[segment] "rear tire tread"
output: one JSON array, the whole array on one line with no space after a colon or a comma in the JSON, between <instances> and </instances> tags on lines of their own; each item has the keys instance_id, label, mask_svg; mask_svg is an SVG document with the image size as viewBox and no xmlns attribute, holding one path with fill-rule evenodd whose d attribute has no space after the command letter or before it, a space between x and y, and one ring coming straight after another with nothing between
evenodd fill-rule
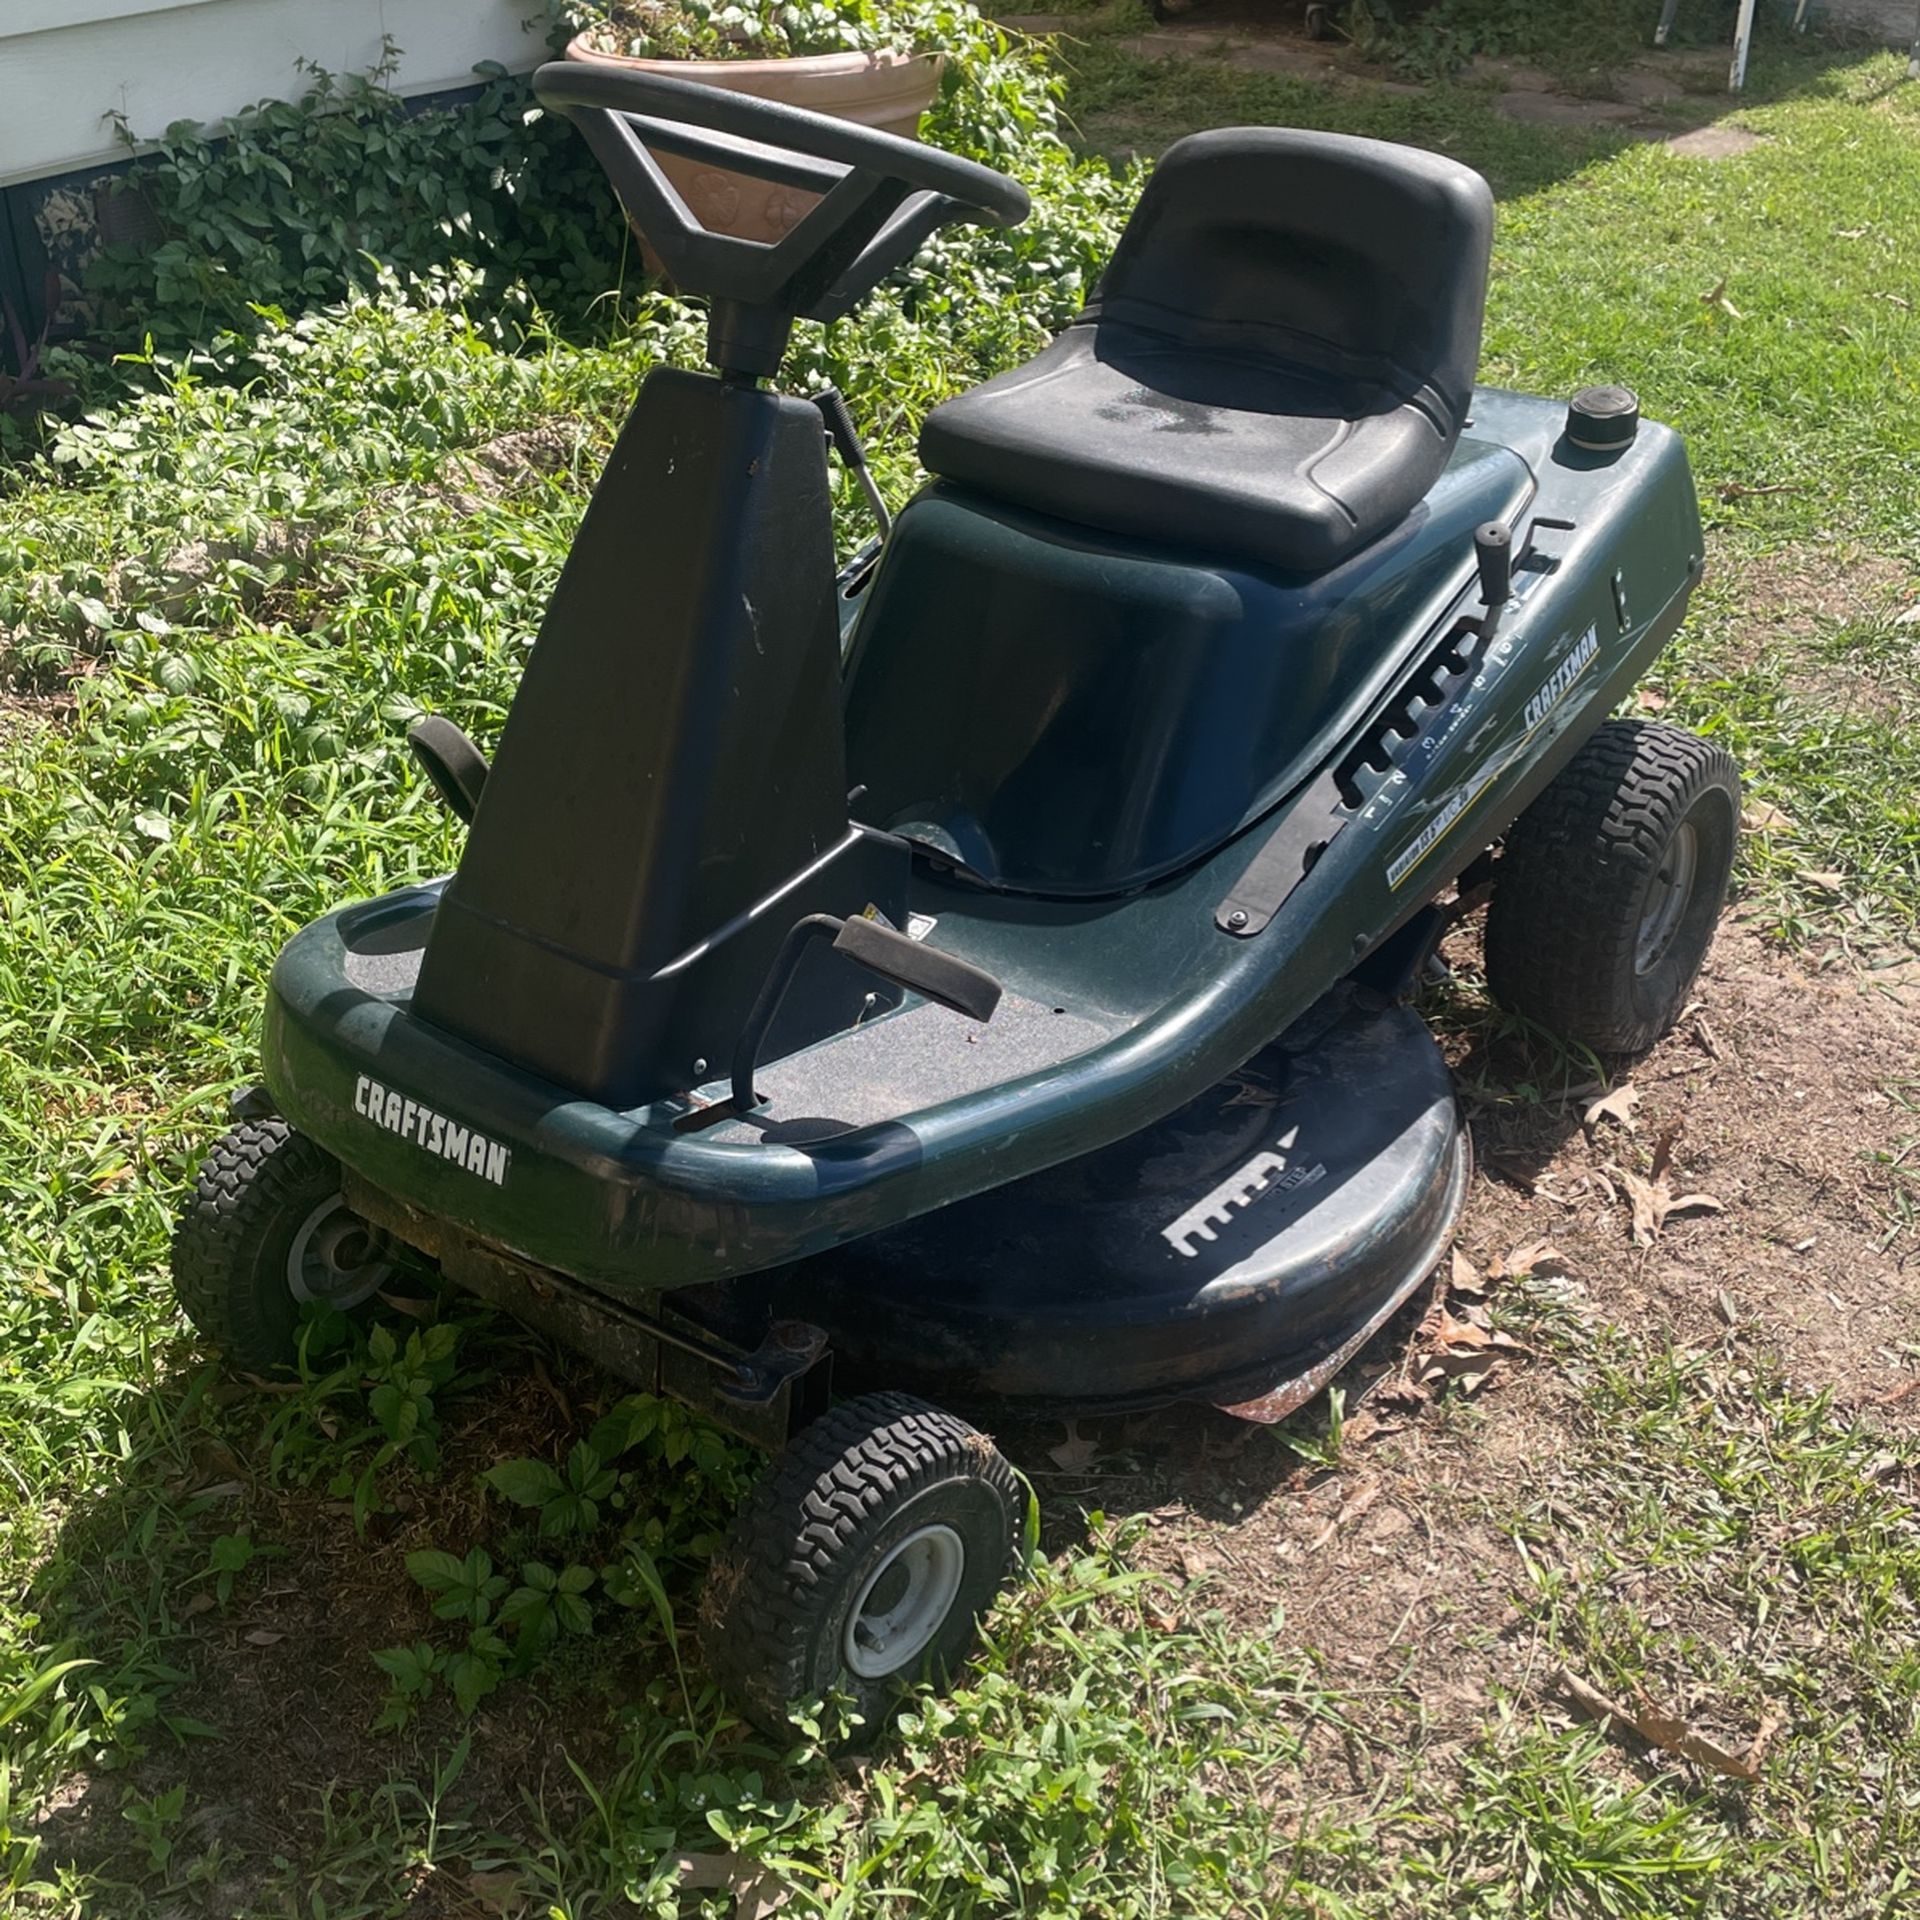
<instances>
[{"instance_id":1,"label":"rear tire tread","mask_svg":"<svg viewBox=\"0 0 1920 1920\"><path fill-rule=\"evenodd\" d=\"M1515 823L1506 839L1487 920L1485 958L1489 987L1499 1003L1566 1037L1611 1054L1642 1052L1666 1031L1705 954L1705 945L1679 976L1672 1006L1650 1011L1624 1007L1621 982L1633 980L1639 921L1634 909L1675 831L1705 793L1719 787L1732 812L1726 865L1738 830L1739 788L1736 764L1724 750L1666 722L1613 721L1603 724ZM1714 886L1723 898L1726 874L1701 873L1695 886Z\"/></svg>"}]
</instances>

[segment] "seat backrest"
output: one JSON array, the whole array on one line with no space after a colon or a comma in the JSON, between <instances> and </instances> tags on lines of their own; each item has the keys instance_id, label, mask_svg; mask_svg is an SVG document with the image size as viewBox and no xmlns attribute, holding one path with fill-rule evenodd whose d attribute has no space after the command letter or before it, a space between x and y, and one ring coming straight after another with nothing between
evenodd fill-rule
<instances>
[{"instance_id":1,"label":"seat backrest","mask_svg":"<svg viewBox=\"0 0 1920 1920\"><path fill-rule=\"evenodd\" d=\"M1442 155L1374 140L1309 131L1255 128L1201 133L1180 141L1159 161L1083 320L1142 331L1198 355L1270 363L1293 383L1303 373L1327 385L1328 410L1353 419L1412 403L1451 441L1465 417L1478 358L1492 231L1492 198L1480 175ZM1219 401L1266 411L1243 383Z\"/></svg>"}]
</instances>

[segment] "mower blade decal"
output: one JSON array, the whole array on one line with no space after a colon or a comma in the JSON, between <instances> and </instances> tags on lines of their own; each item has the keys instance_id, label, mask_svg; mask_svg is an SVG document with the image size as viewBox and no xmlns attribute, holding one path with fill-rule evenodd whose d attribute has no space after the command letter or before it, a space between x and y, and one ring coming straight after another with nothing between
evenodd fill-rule
<instances>
[{"instance_id":1,"label":"mower blade decal","mask_svg":"<svg viewBox=\"0 0 1920 1920\"><path fill-rule=\"evenodd\" d=\"M1160 1231L1172 1250L1190 1259L1199 1255L1200 1243L1217 1239L1217 1229L1230 1223L1233 1215L1276 1193L1294 1191L1324 1176L1325 1164L1291 1169L1287 1154L1297 1141L1297 1125L1276 1141L1274 1149L1257 1154L1227 1179Z\"/></svg>"}]
</instances>

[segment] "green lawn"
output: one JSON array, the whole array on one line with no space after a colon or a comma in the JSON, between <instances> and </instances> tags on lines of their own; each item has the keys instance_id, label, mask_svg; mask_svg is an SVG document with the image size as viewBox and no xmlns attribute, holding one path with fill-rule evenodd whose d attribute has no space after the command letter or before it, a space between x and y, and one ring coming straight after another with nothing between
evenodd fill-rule
<instances>
[{"instance_id":1,"label":"green lawn","mask_svg":"<svg viewBox=\"0 0 1920 1920\"><path fill-rule=\"evenodd\" d=\"M454 310L386 297L267 330L241 386L202 364L129 369L127 395L0 485L0 1113L0 1906L70 1916L548 1916L815 1914L1889 1915L1905 1910L1920 1842L1920 1542L1909 1400L1875 1414L1756 1335L1700 1338L1520 1282L1500 1311L1537 1357L1519 1406L1543 1443L1502 1449L1502 1400L1443 1400L1398 1441L1448 1480L1427 1544L1485 1543L1430 1645L1364 1663L1257 1524L1349 1462L1323 1408L1277 1436L1181 1418L1107 1437L1108 1481L1064 1480L1026 1435L1058 1548L998 1616L977 1677L949 1701L918 1700L869 1762L831 1762L809 1728L770 1746L728 1716L678 1632L713 1533L752 1464L741 1451L476 1310L454 1305L390 1342L319 1331L305 1378L264 1394L233 1383L181 1327L163 1277L170 1218L231 1091L252 1077L261 983L283 938L330 904L445 869L456 838L397 743L423 709L492 736L596 465L646 364L699 351L683 311L639 300L619 325L503 352ZM1913 951L1920 879L1920 582L1920 98L1895 59L1768 43L1737 121L1765 143L1711 163L1593 129L1515 125L1470 83L1406 94L1138 58L1096 22L1069 49L1069 105L1090 148L1150 152L1188 128L1244 121L1331 126L1439 146L1487 170L1502 200L1486 377L1549 393L1618 378L1689 436L1714 545L1697 616L1654 680L1667 714L1725 737L1775 824L1750 839L1739 912L1783 967L1893 962ZM838 378L878 437L876 467L896 497L911 483L912 426L933 398L1024 352L1074 306L1126 187L1055 161L1024 253L969 242L798 370ZM450 1671L468 1631L407 1569L430 1551L591 1575L588 1606L500 1674ZM1781 1721L1749 1786L1624 1742L1562 1712L1545 1680L1565 1660L1613 1695L1709 1703L1731 1729ZM1920 1329L1897 1275L1915 1245L1903 1148L1873 1176L1896 1312L1873 1351L1910 1365ZM481 1476L523 1459L549 1464L589 1494L543 1529ZM1890 1051L1862 1094L1914 1125L1914 1059ZM1199 1537L1199 1511L1227 1566L1169 1578L1168 1537ZM1434 1677L1459 1670L1472 1690L1443 1708Z\"/></svg>"}]
</instances>

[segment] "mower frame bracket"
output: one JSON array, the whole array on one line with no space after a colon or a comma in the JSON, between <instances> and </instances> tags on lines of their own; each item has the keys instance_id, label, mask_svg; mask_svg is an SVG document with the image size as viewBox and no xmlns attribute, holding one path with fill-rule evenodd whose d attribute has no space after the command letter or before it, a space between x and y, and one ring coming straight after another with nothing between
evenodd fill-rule
<instances>
[{"instance_id":1,"label":"mower frame bracket","mask_svg":"<svg viewBox=\"0 0 1920 1920\"><path fill-rule=\"evenodd\" d=\"M773 1319L757 1347L750 1350L722 1338L657 1299L653 1311L618 1301L558 1272L521 1258L388 1195L348 1168L342 1170L346 1204L366 1221L435 1261L448 1280L574 1350L592 1353L604 1367L642 1390L683 1403L737 1437L774 1452L826 1408L830 1397L831 1361L826 1332L804 1321Z\"/></svg>"},{"instance_id":2,"label":"mower frame bracket","mask_svg":"<svg viewBox=\"0 0 1920 1920\"><path fill-rule=\"evenodd\" d=\"M1312 783L1277 828L1268 835L1215 913L1216 925L1224 932L1243 939L1262 933L1346 821L1338 781L1330 771Z\"/></svg>"}]
</instances>

